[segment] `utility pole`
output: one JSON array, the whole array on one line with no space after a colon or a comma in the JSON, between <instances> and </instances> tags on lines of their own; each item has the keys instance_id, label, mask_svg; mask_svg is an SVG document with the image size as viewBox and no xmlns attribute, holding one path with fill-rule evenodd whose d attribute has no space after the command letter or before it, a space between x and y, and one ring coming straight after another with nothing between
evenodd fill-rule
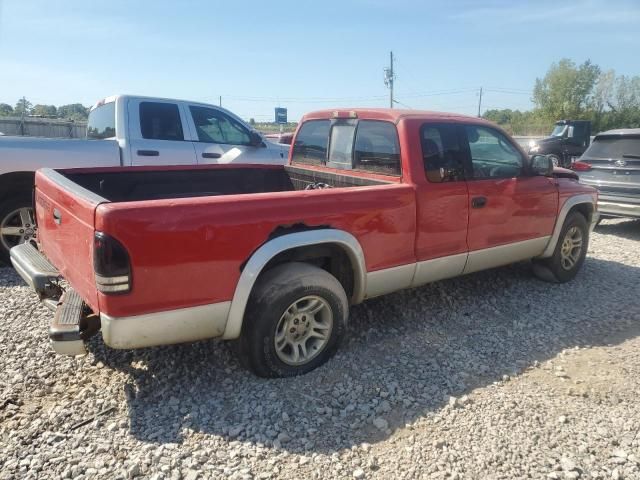
<instances>
[{"instance_id":1,"label":"utility pole","mask_svg":"<svg viewBox=\"0 0 640 480\"><path fill-rule=\"evenodd\" d=\"M480 87L479 96L478 113L477 117L481 117L481 109L482 101L483 89L484 88Z\"/></svg>"},{"instance_id":2,"label":"utility pole","mask_svg":"<svg viewBox=\"0 0 640 480\"><path fill-rule=\"evenodd\" d=\"M222 107L222 97L220 94L219 99L219 106Z\"/></svg>"},{"instance_id":3,"label":"utility pole","mask_svg":"<svg viewBox=\"0 0 640 480\"><path fill-rule=\"evenodd\" d=\"M391 50L390 55L390 64L389 68L385 68L384 73L385 71L385 77L384 81L386 86L390 89L390 108L393 108L394 104L393 90L394 82L394 72L393 67L394 61L393 57L393 53Z\"/></svg>"}]
</instances>

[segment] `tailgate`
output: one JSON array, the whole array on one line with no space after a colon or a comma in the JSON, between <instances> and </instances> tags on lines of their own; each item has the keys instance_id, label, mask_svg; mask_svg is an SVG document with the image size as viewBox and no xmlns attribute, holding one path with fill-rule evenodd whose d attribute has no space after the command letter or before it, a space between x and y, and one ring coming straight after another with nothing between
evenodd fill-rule
<instances>
[{"instance_id":1,"label":"tailgate","mask_svg":"<svg viewBox=\"0 0 640 480\"><path fill-rule=\"evenodd\" d=\"M58 270L64 278L94 311L98 312L97 293L93 268L92 248L94 236L94 217L97 206L107 200L81 187L54 170L42 169L37 172L35 181L36 187L35 193L36 213L38 228L38 240L41 251Z\"/></svg>"}]
</instances>

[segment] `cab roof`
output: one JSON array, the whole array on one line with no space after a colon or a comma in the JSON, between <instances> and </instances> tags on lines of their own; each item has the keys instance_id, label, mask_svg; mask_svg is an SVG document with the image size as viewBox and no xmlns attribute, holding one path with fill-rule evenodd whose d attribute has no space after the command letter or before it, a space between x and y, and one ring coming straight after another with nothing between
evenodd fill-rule
<instances>
[{"instance_id":1,"label":"cab roof","mask_svg":"<svg viewBox=\"0 0 640 480\"><path fill-rule=\"evenodd\" d=\"M329 119L334 118L337 112L341 117L353 113L357 118L375 120L384 120L396 123L403 119L416 119L428 121L452 121L458 123L468 123L494 125L491 123L481 118L465 115L453 113L429 111L401 109L381 108L335 108L316 111L305 114L301 119L301 122L313 119Z\"/></svg>"}]
</instances>

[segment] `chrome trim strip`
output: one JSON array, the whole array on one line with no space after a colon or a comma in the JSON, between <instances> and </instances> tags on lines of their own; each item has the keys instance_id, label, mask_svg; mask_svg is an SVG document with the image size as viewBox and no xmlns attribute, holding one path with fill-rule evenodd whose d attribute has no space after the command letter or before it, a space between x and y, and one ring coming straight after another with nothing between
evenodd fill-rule
<instances>
[{"instance_id":1,"label":"chrome trim strip","mask_svg":"<svg viewBox=\"0 0 640 480\"><path fill-rule=\"evenodd\" d=\"M218 303L154 313L127 317L112 317L104 313L100 314L102 332L104 343L113 348L120 349L138 348L187 342L218 337L224 332L227 317L231 302Z\"/></svg>"},{"instance_id":2,"label":"chrome trim strip","mask_svg":"<svg viewBox=\"0 0 640 480\"><path fill-rule=\"evenodd\" d=\"M564 222L571 208L579 204L587 203L594 207L593 209L594 213L596 210L592 196L588 194L580 194L567 199L560 211L551 237L544 251L540 256L542 258L547 258L552 256L559 238ZM592 218L588 218L587 221L591 222Z\"/></svg>"},{"instance_id":3,"label":"chrome trim strip","mask_svg":"<svg viewBox=\"0 0 640 480\"><path fill-rule=\"evenodd\" d=\"M402 289L409 288L412 284L416 268L416 264L413 263L389 268L367 273L366 281L367 287L365 298L371 298Z\"/></svg>"},{"instance_id":4,"label":"chrome trim strip","mask_svg":"<svg viewBox=\"0 0 640 480\"><path fill-rule=\"evenodd\" d=\"M541 237L484 249L469 252L468 258L463 273L466 274L487 269L505 265L532 258L539 256L548 244L550 236Z\"/></svg>"},{"instance_id":5,"label":"chrome trim strip","mask_svg":"<svg viewBox=\"0 0 640 480\"><path fill-rule=\"evenodd\" d=\"M97 290L104 293L121 292L128 291L130 287L128 283L127 284L113 285L108 285L96 284L96 286Z\"/></svg>"},{"instance_id":6,"label":"chrome trim strip","mask_svg":"<svg viewBox=\"0 0 640 480\"><path fill-rule=\"evenodd\" d=\"M111 277L107 277L99 275L100 274L95 274L95 278L96 282L102 285L109 285L120 284L129 282L129 276L127 275Z\"/></svg>"},{"instance_id":7,"label":"chrome trim strip","mask_svg":"<svg viewBox=\"0 0 640 480\"><path fill-rule=\"evenodd\" d=\"M640 217L640 204L627 204L603 201L598 201L598 208L602 214L610 214L614 215L627 216Z\"/></svg>"},{"instance_id":8,"label":"chrome trim strip","mask_svg":"<svg viewBox=\"0 0 640 480\"><path fill-rule=\"evenodd\" d=\"M245 309L252 289L259 275L266 264L279 253L293 248L332 243L337 244L343 248L349 256L354 272L354 291L351 304L359 303L363 300L366 289L366 266L364 254L360 245L356 238L347 232L335 229L318 229L309 231L288 234L272 239L260 247L251 257L245 266L239 279L233 298L223 338L228 339L238 338L240 336Z\"/></svg>"}]
</instances>

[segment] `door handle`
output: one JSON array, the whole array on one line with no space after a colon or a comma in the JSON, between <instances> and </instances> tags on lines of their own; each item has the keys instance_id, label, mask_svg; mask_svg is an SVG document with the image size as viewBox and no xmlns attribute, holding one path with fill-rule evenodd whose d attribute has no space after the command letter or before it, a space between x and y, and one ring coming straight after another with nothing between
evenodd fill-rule
<instances>
[{"instance_id":1,"label":"door handle","mask_svg":"<svg viewBox=\"0 0 640 480\"><path fill-rule=\"evenodd\" d=\"M483 196L477 196L479 197L474 197L472 200L472 208L482 208L486 205L487 201L487 198Z\"/></svg>"},{"instance_id":2,"label":"door handle","mask_svg":"<svg viewBox=\"0 0 640 480\"><path fill-rule=\"evenodd\" d=\"M62 216L60 211L56 208L54 208L52 214L54 221L57 225L60 225L62 220Z\"/></svg>"},{"instance_id":3,"label":"door handle","mask_svg":"<svg viewBox=\"0 0 640 480\"><path fill-rule=\"evenodd\" d=\"M200 155L204 158L216 159L221 158L221 154L219 153L208 152L204 152Z\"/></svg>"},{"instance_id":4,"label":"door handle","mask_svg":"<svg viewBox=\"0 0 640 480\"><path fill-rule=\"evenodd\" d=\"M137 154L140 156L159 156L159 151L155 150L137 150Z\"/></svg>"}]
</instances>

